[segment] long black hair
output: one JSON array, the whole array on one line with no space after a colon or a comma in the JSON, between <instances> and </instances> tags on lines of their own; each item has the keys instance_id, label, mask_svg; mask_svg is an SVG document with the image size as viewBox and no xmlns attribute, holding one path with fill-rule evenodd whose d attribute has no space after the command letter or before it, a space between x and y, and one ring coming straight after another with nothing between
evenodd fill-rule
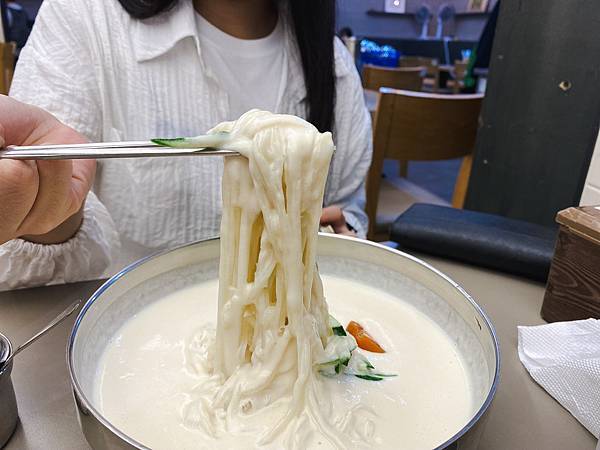
<instances>
[{"instance_id":1,"label":"long black hair","mask_svg":"<svg viewBox=\"0 0 600 450\"><path fill-rule=\"evenodd\" d=\"M335 85L334 58L335 0L288 0L295 34L302 62L306 91L306 97L308 120L322 132L332 130L334 122ZM124 9L134 18L143 19L149 18L159 14L173 7L180 0L119 0Z\"/></svg>"}]
</instances>

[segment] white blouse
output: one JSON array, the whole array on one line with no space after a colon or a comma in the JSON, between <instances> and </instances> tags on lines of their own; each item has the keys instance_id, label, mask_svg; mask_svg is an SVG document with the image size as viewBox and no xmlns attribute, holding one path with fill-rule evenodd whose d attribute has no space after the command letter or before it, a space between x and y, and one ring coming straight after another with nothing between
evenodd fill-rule
<instances>
[{"instance_id":1,"label":"white blouse","mask_svg":"<svg viewBox=\"0 0 600 450\"><path fill-rule=\"evenodd\" d=\"M206 66L197 32L195 14L191 0L182 0L170 11L157 17L143 21L131 19L116 0L45 0L42 5L32 33L17 66L11 91L13 97L46 109L93 141L144 140L153 137L187 136L201 134L230 116L228 96L212 67ZM92 279L111 274L135 260L161 250L218 235L221 212L221 190L222 160L218 157L183 157L99 161L93 192L88 195L82 227L70 241L57 245L34 244L18 239L0 245L0 290L35 285ZM324 205L341 205L348 223L364 237L367 224L365 211L365 178L372 157L370 117L364 103L360 80L351 56L337 38L335 44L336 97L334 135L336 151L330 170ZM306 117L305 89L299 52L286 18L282 13L284 23L285 89L274 111Z\"/></svg>"}]
</instances>

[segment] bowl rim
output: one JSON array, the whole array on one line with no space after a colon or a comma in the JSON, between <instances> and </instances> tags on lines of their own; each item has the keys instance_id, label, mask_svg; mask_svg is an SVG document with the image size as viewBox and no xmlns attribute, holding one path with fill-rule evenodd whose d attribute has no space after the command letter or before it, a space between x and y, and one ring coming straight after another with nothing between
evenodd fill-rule
<instances>
[{"instance_id":1,"label":"bowl rim","mask_svg":"<svg viewBox=\"0 0 600 450\"><path fill-rule=\"evenodd\" d=\"M68 339L66 353L69 376L77 402L93 415L95 419L116 436L130 445L141 450L152 450L124 433L106 419L92 404L83 391L74 373L74 346L77 332L85 315L94 302L108 289L125 275L145 263L171 252L202 243L208 243L219 240L219 237L213 237L192 242L168 249L162 250L129 264L106 281L92 294L81 309L76 319ZM485 311L463 287L448 276L428 263L414 256L399 250L372 241L341 235L320 232L318 236L333 239L348 240L356 244L378 248L410 260L428 269L458 290L481 316L486 327L492 338L494 350L495 368L493 380L484 402L467 424L447 440L439 445L436 449L445 448L462 437L482 418L494 399L500 379L501 356L498 338L494 327L489 317ZM10 346L10 340L6 338Z\"/></svg>"},{"instance_id":2,"label":"bowl rim","mask_svg":"<svg viewBox=\"0 0 600 450\"><path fill-rule=\"evenodd\" d=\"M6 371L10 375L12 365L10 364L6 365L5 363L10 357L13 353L14 349L11 340L7 336L0 332L0 341L4 341L7 345L8 352L6 353L6 357L2 358L3 355L0 354L0 376L4 375Z\"/></svg>"}]
</instances>

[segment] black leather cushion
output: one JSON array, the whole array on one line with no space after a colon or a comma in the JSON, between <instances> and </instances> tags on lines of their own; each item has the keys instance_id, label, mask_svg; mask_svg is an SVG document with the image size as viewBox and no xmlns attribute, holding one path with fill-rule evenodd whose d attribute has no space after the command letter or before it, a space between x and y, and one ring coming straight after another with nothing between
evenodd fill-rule
<instances>
[{"instance_id":1,"label":"black leather cushion","mask_svg":"<svg viewBox=\"0 0 600 450\"><path fill-rule=\"evenodd\" d=\"M397 218L392 226L391 239L399 244L401 249L411 249L527 277L535 280L546 281L554 251L557 229L489 214L426 204L415 204Z\"/></svg>"}]
</instances>

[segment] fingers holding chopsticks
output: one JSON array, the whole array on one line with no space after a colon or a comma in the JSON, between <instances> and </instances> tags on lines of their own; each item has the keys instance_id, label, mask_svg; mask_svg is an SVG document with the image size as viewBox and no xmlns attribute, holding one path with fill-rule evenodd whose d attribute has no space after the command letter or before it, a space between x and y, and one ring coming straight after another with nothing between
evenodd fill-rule
<instances>
[{"instance_id":1,"label":"fingers holding chopsticks","mask_svg":"<svg viewBox=\"0 0 600 450\"><path fill-rule=\"evenodd\" d=\"M35 242L52 243L62 242L75 234L81 223L82 207L93 180L95 169L95 160L66 161L22 161L0 160L0 243L19 237L24 237ZM85 138L41 109L23 104L5 96L0 96L0 144L5 145L29 145L57 143L73 144L86 142Z\"/></svg>"}]
</instances>

